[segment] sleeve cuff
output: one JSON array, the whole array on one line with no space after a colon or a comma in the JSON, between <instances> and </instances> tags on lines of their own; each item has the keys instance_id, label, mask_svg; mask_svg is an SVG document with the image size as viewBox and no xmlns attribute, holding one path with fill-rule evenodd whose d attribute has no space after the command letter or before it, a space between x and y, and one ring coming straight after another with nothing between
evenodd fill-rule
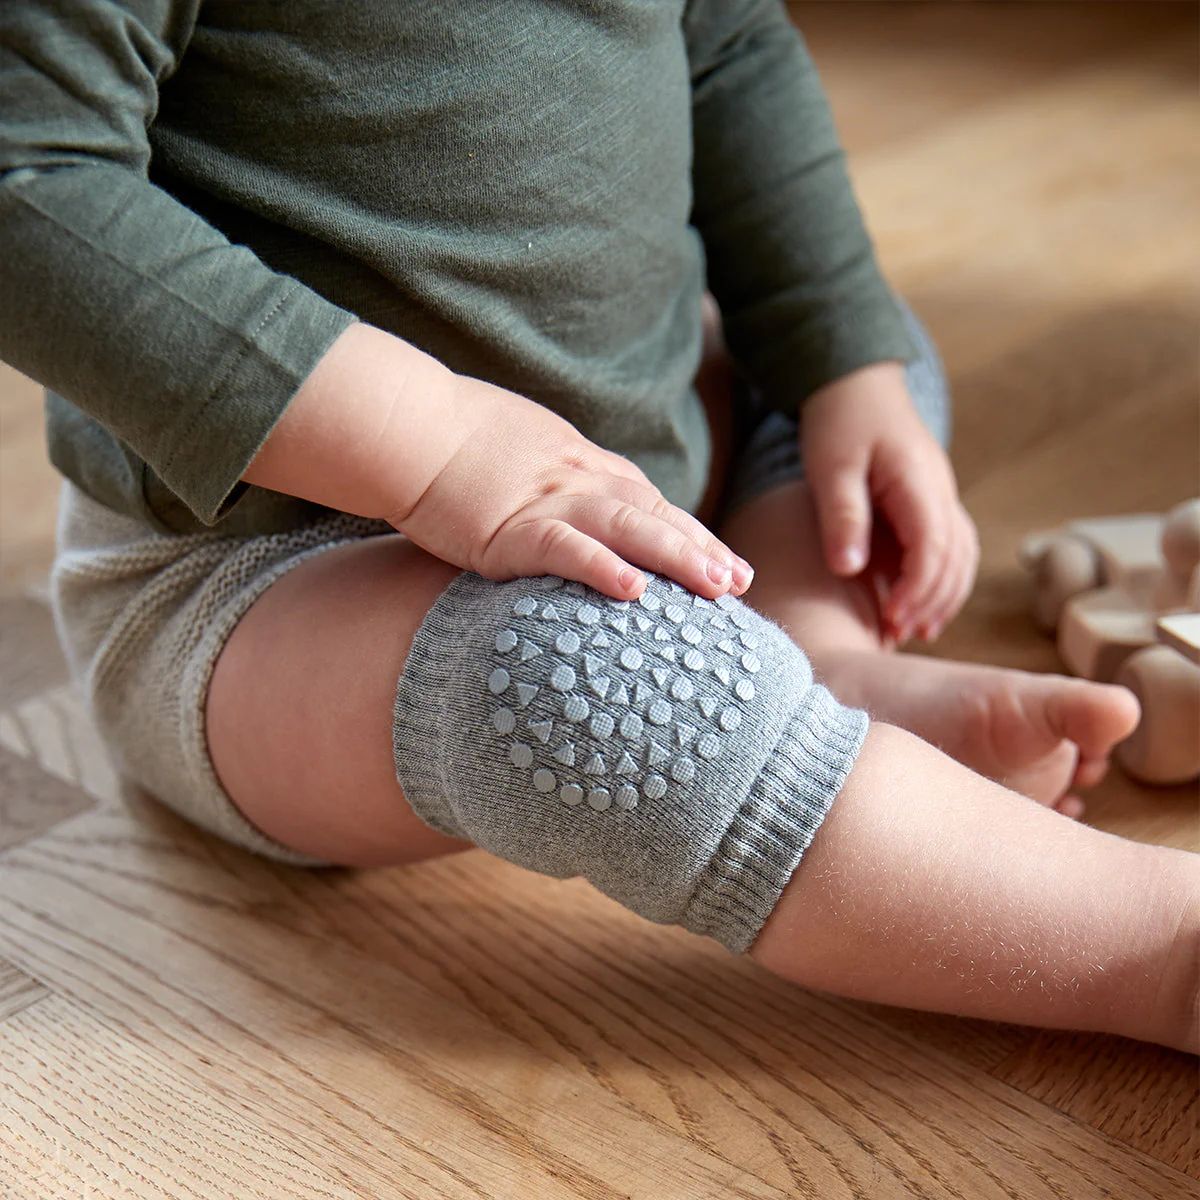
<instances>
[{"instance_id":1,"label":"sleeve cuff","mask_svg":"<svg viewBox=\"0 0 1200 1200\"><path fill-rule=\"evenodd\" d=\"M177 436L158 473L164 484L205 524L215 524L248 487L240 479L299 389L337 337L357 319L353 314L327 301L294 280L287 282L254 331L230 347L230 359L208 397ZM230 411L236 411L236 421L230 421Z\"/></svg>"}]
</instances>

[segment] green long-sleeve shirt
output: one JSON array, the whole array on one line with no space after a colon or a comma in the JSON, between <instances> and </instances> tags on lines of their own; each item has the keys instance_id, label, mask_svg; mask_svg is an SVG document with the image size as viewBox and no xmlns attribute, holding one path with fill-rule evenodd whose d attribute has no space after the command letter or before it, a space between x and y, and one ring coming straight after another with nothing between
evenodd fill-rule
<instances>
[{"instance_id":1,"label":"green long-sleeve shirt","mask_svg":"<svg viewBox=\"0 0 1200 1200\"><path fill-rule=\"evenodd\" d=\"M46 385L50 456L66 475L103 504L174 530L268 531L306 520L315 506L237 482L297 389L334 339L356 316L409 340L453 368L520 392L561 413L592 439L635 460L675 503L694 508L708 468L708 431L691 383L700 349L699 303L706 280L722 306L734 355L777 407L793 410L814 387L868 362L909 356L909 340L859 217L820 84L803 44L776 0L605 0L427 3L420 0L25 0L0 6L0 356Z\"/></svg>"}]
</instances>

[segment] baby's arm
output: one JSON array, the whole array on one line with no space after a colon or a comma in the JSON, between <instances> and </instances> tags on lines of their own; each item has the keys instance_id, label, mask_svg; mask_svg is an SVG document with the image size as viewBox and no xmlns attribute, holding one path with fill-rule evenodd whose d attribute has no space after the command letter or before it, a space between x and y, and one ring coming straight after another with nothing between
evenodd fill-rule
<instances>
[{"instance_id":1,"label":"baby's arm","mask_svg":"<svg viewBox=\"0 0 1200 1200\"><path fill-rule=\"evenodd\" d=\"M354 316L293 279L275 272L150 181L148 128L158 104L158 87L177 67L196 19L196 0L133 0L125 5L26 3L0 9L0 312L0 355L99 420L136 453L202 522L217 522L247 480L358 514L386 518L440 558L494 577L558 572L622 598L640 594L643 580L631 563L665 573L709 597L748 586L749 569L688 515L667 503L634 465L591 444L564 421L522 397L454 375L402 340L355 323Z\"/></svg>"},{"instance_id":2,"label":"baby's arm","mask_svg":"<svg viewBox=\"0 0 1200 1200\"><path fill-rule=\"evenodd\" d=\"M943 448L928 434L913 407L900 363L914 353L903 315L876 262L845 167L845 159L816 70L802 40L777 0L691 0L685 20L693 89L695 223L706 246L710 287L721 305L729 346L775 408L795 414L803 404L803 456L820 523L826 563L836 575L856 575L869 562L873 507L899 543L899 566L877 560L870 565L893 586L880 615L885 629L902 638L915 630L934 635L962 604L972 582L977 555L973 526L958 500L953 473Z\"/></svg>"}]
</instances>

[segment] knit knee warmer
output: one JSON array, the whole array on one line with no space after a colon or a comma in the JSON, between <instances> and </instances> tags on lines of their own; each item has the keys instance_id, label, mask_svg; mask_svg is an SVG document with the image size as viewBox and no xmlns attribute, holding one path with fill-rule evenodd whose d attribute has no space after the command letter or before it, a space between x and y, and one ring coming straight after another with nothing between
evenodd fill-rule
<instances>
[{"instance_id":1,"label":"knit knee warmer","mask_svg":"<svg viewBox=\"0 0 1200 1200\"><path fill-rule=\"evenodd\" d=\"M666 580L652 577L639 602L619 602L557 576L494 583L465 572L434 603L417 634L396 693L393 733L397 777L414 811L431 826L540 873L561 878L579 875L641 916L713 937L737 953L749 948L777 901L852 767L868 726L865 713L844 707L814 679L808 659L779 628L733 597L707 601Z\"/></svg>"}]
</instances>

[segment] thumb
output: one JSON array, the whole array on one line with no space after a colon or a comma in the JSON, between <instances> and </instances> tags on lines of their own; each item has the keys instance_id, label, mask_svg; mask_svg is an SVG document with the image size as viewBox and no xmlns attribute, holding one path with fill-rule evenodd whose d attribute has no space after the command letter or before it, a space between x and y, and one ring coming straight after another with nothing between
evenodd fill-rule
<instances>
[{"instance_id":1,"label":"thumb","mask_svg":"<svg viewBox=\"0 0 1200 1200\"><path fill-rule=\"evenodd\" d=\"M872 514L866 459L847 460L844 456L839 461L819 469L811 477L825 560L834 574L841 576L856 575L866 566L869 556Z\"/></svg>"}]
</instances>

